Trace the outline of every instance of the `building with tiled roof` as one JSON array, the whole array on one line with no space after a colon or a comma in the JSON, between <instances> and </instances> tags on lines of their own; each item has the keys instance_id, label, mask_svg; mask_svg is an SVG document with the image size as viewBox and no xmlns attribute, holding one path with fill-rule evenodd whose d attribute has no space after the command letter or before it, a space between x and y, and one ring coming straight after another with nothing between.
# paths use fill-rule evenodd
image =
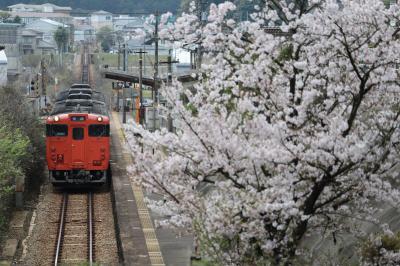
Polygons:
<instances>
[{"instance_id":1,"label":"building with tiled roof","mask_svg":"<svg viewBox=\"0 0 400 266\"><path fill-rule=\"evenodd\" d=\"M99 10L101 11L98 11L91 13L90 18L90 24L96 29L98 29L105 26L112 28L113 26L113 14L109 12L103 10Z\"/></svg>"},{"instance_id":2,"label":"building with tiled roof","mask_svg":"<svg viewBox=\"0 0 400 266\"><path fill-rule=\"evenodd\" d=\"M8 9L13 12L33 12L54 13L63 13L69 15L73 8L69 7L64 7L58 6L50 3L40 4L42 5L27 4L19 3L21 4L17 4L9 6L8 5Z\"/></svg>"},{"instance_id":3,"label":"building with tiled roof","mask_svg":"<svg viewBox=\"0 0 400 266\"><path fill-rule=\"evenodd\" d=\"M11 11L10 13L11 17L15 17L17 16L21 18L21 22L24 24L28 24L34 21L38 20L42 18L50 19L57 22L65 24L72 24L73 22L73 18L69 15L65 13L61 13L41 12L37 12L17 11Z\"/></svg>"}]
</instances>

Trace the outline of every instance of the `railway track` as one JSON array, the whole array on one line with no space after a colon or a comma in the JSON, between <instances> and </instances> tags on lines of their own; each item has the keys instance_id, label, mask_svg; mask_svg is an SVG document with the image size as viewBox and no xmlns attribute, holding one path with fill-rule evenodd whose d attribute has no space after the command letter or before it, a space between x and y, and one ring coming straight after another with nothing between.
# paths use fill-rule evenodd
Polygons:
<instances>
[{"instance_id":1,"label":"railway track","mask_svg":"<svg viewBox=\"0 0 400 266\"><path fill-rule=\"evenodd\" d=\"M84 263L88 262L91 266L95 260L94 251L94 239L93 198L93 192L75 194L71 194L64 192L60 208L59 224L54 259L54 265L75 264Z\"/></svg>"},{"instance_id":2,"label":"railway track","mask_svg":"<svg viewBox=\"0 0 400 266\"><path fill-rule=\"evenodd\" d=\"M89 84L90 82L90 77L89 64L90 66L89 57L89 49L87 45L84 45L83 49L82 58L82 73L81 82L84 84Z\"/></svg>"}]
</instances>

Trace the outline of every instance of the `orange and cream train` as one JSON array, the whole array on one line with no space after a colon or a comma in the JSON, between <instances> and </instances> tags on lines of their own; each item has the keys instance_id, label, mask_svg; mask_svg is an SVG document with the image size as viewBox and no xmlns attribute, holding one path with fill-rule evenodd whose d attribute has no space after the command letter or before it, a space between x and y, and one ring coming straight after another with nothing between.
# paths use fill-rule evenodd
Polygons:
<instances>
[{"instance_id":1,"label":"orange and cream train","mask_svg":"<svg viewBox=\"0 0 400 266\"><path fill-rule=\"evenodd\" d=\"M75 88L62 91L57 97L57 101L50 116L46 119L46 156L50 180L53 185L57 186L106 184L110 182L109 164L110 156L110 122L106 106L99 96L99 92L86 88L79 89ZM91 98L96 94L96 100Z\"/></svg>"}]
</instances>

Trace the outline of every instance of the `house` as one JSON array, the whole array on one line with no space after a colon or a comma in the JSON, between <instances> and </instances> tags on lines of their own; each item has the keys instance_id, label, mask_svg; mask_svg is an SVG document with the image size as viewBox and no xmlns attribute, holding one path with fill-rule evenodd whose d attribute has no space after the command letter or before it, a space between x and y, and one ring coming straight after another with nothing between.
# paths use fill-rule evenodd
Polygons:
<instances>
[{"instance_id":1,"label":"house","mask_svg":"<svg viewBox=\"0 0 400 266\"><path fill-rule=\"evenodd\" d=\"M75 27L83 25L88 25L90 24L89 17L73 17L73 24Z\"/></svg>"},{"instance_id":2,"label":"house","mask_svg":"<svg viewBox=\"0 0 400 266\"><path fill-rule=\"evenodd\" d=\"M32 29L27 29L23 28L21 32L21 53L25 55L30 54L50 54L55 52L57 48L55 45L43 40L43 32Z\"/></svg>"},{"instance_id":3,"label":"house","mask_svg":"<svg viewBox=\"0 0 400 266\"><path fill-rule=\"evenodd\" d=\"M4 50L1 50L0 53L0 86L5 86L7 83L7 65L8 65L7 61L7 57Z\"/></svg>"},{"instance_id":4,"label":"house","mask_svg":"<svg viewBox=\"0 0 400 266\"><path fill-rule=\"evenodd\" d=\"M138 31L139 30L143 30L145 33L146 31L144 23L144 20L140 18L135 19L137 20L132 21L127 24L123 26L122 31L124 33L127 35L136 35Z\"/></svg>"},{"instance_id":5,"label":"house","mask_svg":"<svg viewBox=\"0 0 400 266\"><path fill-rule=\"evenodd\" d=\"M49 3L39 5L23 4L19 4L8 6L9 12L10 10L11 17L20 17L23 24L28 24L41 18L45 18L49 19L65 24L72 24L72 15L70 17L71 7L62 7Z\"/></svg>"},{"instance_id":6,"label":"house","mask_svg":"<svg viewBox=\"0 0 400 266\"><path fill-rule=\"evenodd\" d=\"M133 27L137 29L138 28L143 28L144 21L142 18L138 17L134 17L123 15L119 15L121 16L115 17L113 19L113 30L116 31L124 31L124 28L131 28Z\"/></svg>"},{"instance_id":7,"label":"house","mask_svg":"<svg viewBox=\"0 0 400 266\"><path fill-rule=\"evenodd\" d=\"M39 37L40 39L41 37L41 33L35 30L29 29L22 29L21 34L21 46L22 54L34 54L35 49L36 51L36 45Z\"/></svg>"},{"instance_id":8,"label":"house","mask_svg":"<svg viewBox=\"0 0 400 266\"><path fill-rule=\"evenodd\" d=\"M96 30L102 27L107 26L111 28L113 28L113 21L112 17L113 17L112 13L101 10L99 11L98 11L91 13L90 18L90 23Z\"/></svg>"},{"instance_id":9,"label":"house","mask_svg":"<svg viewBox=\"0 0 400 266\"><path fill-rule=\"evenodd\" d=\"M42 38L42 45L52 45L53 47L57 47L57 44L54 38L54 34L60 26L68 29L69 30L71 29L68 25L57 22L52 20L46 19L39 19L25 26L26 29L30 29L41 32L43 33Z\"/></svg>"},{"instance_id":10,"label":"house","mask_svg":"<svg viewBox=\"0 0 400 266\"><path fill-rule=\"evenodd\" d=\"M7 74L9 80L16 80L17 76L20 72L22 68L20 50L20 40L21 24L11 23L0 23L0 46L4 46L4 51L7 58Z\"/></svg>"},{"instance_id":11,"label":"house","mask_svg":"<svg viewBox=\"0 0 400 266\"><path fill-rule=\"evenodd\" d=\"M67 24L73 24L73 19L70 15L62 13L58 13L40 12L29 12L15 11L17 12L12 11L11 13L10 11L11 17L17 17L17 16L21 18L21 23L25 24L29 24L33 22L42 18L46 18L60 23Z\"/></svg>"},{"instance_id":12,"label":"house","mask_svg":"<svg viewBox=\"0 0 400 266\"><path fill-rule=\"evenodd\" d=\"M8 7L9 11L14 12L33 12L54 13L61 13L69 15L73 8L69 7L64 7L58 6L50 3L40 4L42 5L26 4L19 3L21 4L17 4L9 6Z\"/></svg>"}]
</instances>

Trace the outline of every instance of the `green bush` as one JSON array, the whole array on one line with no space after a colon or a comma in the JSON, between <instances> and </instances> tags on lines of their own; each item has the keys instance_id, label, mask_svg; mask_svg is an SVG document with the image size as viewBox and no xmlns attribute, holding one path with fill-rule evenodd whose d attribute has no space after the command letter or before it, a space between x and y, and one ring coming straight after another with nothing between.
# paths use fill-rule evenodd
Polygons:
<instances>
[{"instance_id":1,"label":"green bush","mask_svg":"<svg viewBox=\"0 0 400 266\"><path fill-rule=\"evenodd\" d=\"M16 177L21 177L25 176L25 181L27 188L31 189L31 184L39 184L42 171L43 173L45 148L44 143L44 125L34 115L29 107L29 99L24 97L21 93L10 87L0 88L0 236L6 230L11 207L13 206L14 181Z\"/></svg>"}]
</instances>

